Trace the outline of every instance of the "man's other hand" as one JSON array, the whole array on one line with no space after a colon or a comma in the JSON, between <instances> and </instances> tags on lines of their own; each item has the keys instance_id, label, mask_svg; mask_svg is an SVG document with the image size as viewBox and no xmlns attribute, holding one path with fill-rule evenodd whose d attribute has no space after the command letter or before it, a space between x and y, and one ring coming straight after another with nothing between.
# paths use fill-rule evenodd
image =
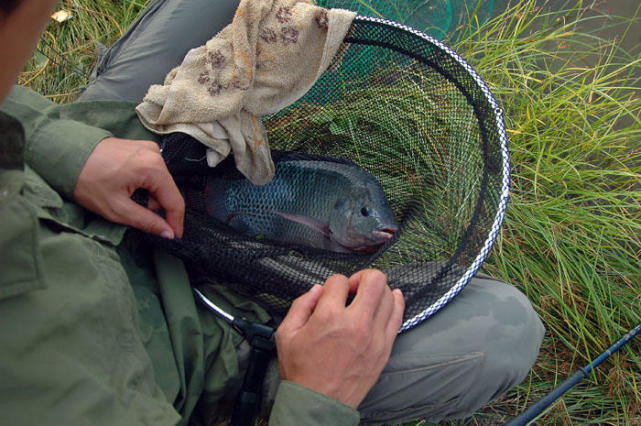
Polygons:
<instances>
[{"instance_id":1,"label":"man's other hand","mask_svg":"<svg viewBox=\"0 0 641 426\"><path fill-rule=\"evenodd\" d=\"M375 383L389 358L393 344L401 324L404 308L404 300L400 290L391 290L383 273L376 270L363 270L349 278L341 275L334 275L327 280L324 286L314 286L311 290L294 301L288 313L276 333L276 340L280 370L283 379L294 382L326 395L354 408L358 406ZM356 295L350 304L346 306L348 295L355 291Z\"/></svg>"},{"instance_id":2,"label":"man's other hand","mask_svg":"<svg viewBox=\"0 0 641 426\"><path fill-rule=\"evenodd\" d=\"M73 194L77 203L111 221L135 227L141 230L167 238L182 237L185 205L183 199L160 154L158 145L152 141L126 140L111 137L103 139L96 147L87 160L80 173ZM131 197L137 188L147 189L150 195L148 209L134 202ZM160 208L165 209L166 220L154 212Z\"/></svg>"}]
</instances>

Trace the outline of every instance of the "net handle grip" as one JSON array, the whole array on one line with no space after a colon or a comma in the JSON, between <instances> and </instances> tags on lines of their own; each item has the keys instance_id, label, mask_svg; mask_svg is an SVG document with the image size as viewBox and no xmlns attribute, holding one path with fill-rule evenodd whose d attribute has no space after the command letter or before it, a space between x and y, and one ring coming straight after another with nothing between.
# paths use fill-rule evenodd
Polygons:
<instances>
[{"instance_id":1,"label":"net handle grip","mask_svg":"<svg viewBox=\"0 0 641 426\"><path fill-rule=\"evenodd\" d=\"M236 317L232 323L235 328L241 330L251 346L247 370L244 377L242 388L235 402L230 425L233 426L250 426L254 425L254 418L260 407L262 396L262 388L268 365L273 353L275 347L274 332L274 328L261 324L250 322Z\"/></svg>"}]
</instances>

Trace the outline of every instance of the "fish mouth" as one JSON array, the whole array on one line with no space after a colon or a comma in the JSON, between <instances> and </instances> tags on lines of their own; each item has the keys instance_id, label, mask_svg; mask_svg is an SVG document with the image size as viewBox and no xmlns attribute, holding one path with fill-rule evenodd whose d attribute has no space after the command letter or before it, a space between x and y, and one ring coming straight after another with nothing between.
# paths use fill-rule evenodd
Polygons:
<instances>
[{"instance_id":1,"label":"fish mouth","mask_svg":"<svg viewBox=\"0 0 641 426\"><path fill-rule=\"evenodd\" d=\"M398 230L398 228L394 227L388 227L382 229L378 231L373 231L373 236L378 240L380 240L384 242L387 241L393 237L394 235Z\"/></svg>"},{"instance_id":2,"label":"fish mouth","mask_svg":"<svg viewBox=\"0 0 641 426\"><path fill-rule=\"evenodd\" d=\"M392 227L388 227L377 231L373 231L372 234L376 242L372 244L355 247L351 247L350 250L362 253L372 253L378 250L383 244L391 239L398 230L398 228Z\"/></svg>"}]
</instances>

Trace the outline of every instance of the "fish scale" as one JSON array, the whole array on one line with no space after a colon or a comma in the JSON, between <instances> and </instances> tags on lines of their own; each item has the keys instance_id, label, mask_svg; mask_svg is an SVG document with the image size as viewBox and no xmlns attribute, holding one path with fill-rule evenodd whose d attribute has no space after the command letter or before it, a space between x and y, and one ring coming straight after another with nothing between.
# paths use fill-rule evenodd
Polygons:
<instances>
[{"instance_id":1,"label":"fish scale","mask_svg":"<svg viewBox=\"0 0 641 426\"><path fill-rule=\"evenodd\" d=\"M269 184L262 186L257 186L245 179L212 178L208 181L207 204L210 215L241 233L253 237L261 237L336 251L336 243L331 241L319 228L329 229L330 216L337 200L347 197L346 193L354 187L366 188L379 194L385 208L389 210L380 186L372 176L359 166L337 162L313 160L282 160L275 163L275 176ZM305 218L319 226L313 227L279 215L279 213Z\"/></svg>"},{"instance_id":2,"label":"fish scale","mask_svg":"<svg viewBox=\"0 0 641 426\"><path fill-rule=\"evenodd\" d=\"M275 177L269 184L262 186L255 186L246 180L230 181L225 198L225 217L242 212L242 215L236 216L227 223L232 227L245 229L252 236L262 235L268 238L275 238L282 233L296 238L302 234L308 234L314 231L304 225L292 222L270 212L277 211L293 214L307 215L322 221L328 216L330 206L326 199L338 194L328 193L327 189L337 185L337 180L343 180L342 185L348 184L346 180L326 170L320 170L309 167L311 162L301 162L297 164L290 162L281 162L276 165Z\"/></svg>"}]
</instances>

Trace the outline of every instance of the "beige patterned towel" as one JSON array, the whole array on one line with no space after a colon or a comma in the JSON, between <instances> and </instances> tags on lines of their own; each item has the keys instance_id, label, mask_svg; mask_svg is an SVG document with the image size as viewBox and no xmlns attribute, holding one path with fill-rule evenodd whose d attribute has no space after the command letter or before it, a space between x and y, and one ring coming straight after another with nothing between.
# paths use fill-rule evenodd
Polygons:
<instances>
[{"instance_id":1,"label":"beige patterned towel","mask_svg":"<svg viewBox=\"0 0 641 426\"><path fill-rule=\"evenodd\" d=\"M163 85L152 85L142 103L135 109L143 124L153 132L161 134L183 131L208 146L207 161L212 168L233 151L237 168L255 184L266 184L273 178L274 168L265 132L259 117L276 112L291 104L304 95L333 61L349 28L356 13L337 9L327 10L312 4L310 0L241 0L232 23L205 44L189 51L181 64L167 75Z\"/></svg>"}]
</instances>

